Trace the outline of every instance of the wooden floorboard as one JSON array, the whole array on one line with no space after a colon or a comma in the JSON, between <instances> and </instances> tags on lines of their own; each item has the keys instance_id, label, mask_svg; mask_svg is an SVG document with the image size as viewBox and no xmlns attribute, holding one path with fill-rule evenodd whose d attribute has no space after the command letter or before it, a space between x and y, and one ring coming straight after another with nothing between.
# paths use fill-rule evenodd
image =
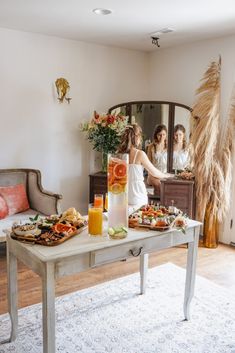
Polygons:
<instances>
[{"instance_id":1,"label":"wooden floorboard","mask_svg":"<svg viewBox=\"0 0 235 353\"><path fill-rule=\"evenodd\" d=\"M227 288L235 293L235 248L224 245L219 245L218 249L213 249L199 248L197 268L197 274L207 278L212 281ZM84 272L76 275L65 277L57 281L56 290L56 295L58 296L91 286L139 271L139 263L138 259L132 259L127 261L121 261ZM41 301L41 281L39 277L19 262L18 273L19 297L19 307L24 307ZM177 247L150 254L150 268L165 263L170 262L181 267L185 268L186 262L187 249L182 247ZM7 299L6 294L7 290L6 267L6 259L4 251L0 251L0 314L7 312Z\"/></svg>"}]
</instances>

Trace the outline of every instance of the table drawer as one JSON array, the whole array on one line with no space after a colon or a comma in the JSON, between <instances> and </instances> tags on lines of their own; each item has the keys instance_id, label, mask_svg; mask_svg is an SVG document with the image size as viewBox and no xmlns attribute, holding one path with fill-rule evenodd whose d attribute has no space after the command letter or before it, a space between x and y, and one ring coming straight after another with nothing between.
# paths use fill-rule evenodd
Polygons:
<instances>
[{"instance_id":1,"label":"table drawer","mask_svg":"<svg viewBox=\"0 0 235 353\"><path fill-rule=\"evenodd\" d=\"M173 231L169 233L160 235L137 241L127 243L110 248L102 249L91 252L90 264L92 268L93 267L100 265L117 261L122 259L126 259L136 257L141 254L148 253L177 245L182 244L193 241L194 237L194 233L193 229L188 229L185 235L180 231Z\"/></svg>"}]
</instances>

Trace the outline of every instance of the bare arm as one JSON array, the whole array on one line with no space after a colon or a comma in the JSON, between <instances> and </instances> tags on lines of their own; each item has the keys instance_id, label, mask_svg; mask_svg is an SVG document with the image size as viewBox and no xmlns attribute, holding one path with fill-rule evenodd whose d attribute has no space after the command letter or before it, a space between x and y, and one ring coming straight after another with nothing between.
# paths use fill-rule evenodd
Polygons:
<instances>
[{"instance_id":1,"label":"bare arm","mask_svg":"<svg viewBox=\"0 0 235 353\"><path fill-rule=\"evenodd\" d=\"M170 174L166 174L162 173L159 169L155 168L154 166L149 160L145 152L143 151L141 151L140 154L140 161L144 168L148 171L151 176L152 174L152 176L160 179L172 177L171 176Z\"/></svg>"}]
</instances>

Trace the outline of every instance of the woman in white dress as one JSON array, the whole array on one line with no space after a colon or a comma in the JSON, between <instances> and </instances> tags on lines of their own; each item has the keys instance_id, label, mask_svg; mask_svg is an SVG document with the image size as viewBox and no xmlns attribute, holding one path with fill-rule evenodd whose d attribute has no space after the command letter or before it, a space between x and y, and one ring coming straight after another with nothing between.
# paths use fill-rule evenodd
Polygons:
<instances>
[{"instance_id":1,"label":"woman in white dress","mask_svg":"<svg viewBox=\"0 0 235 353\"><path fill-rule=\"evenodd\" d=\"M153 142L149 145L147 147L147 155L151 163L158 169L163 173L167 173L167 130L166 125L162 124L156 126L154 131L153 138ZM160 179L156 178L155 178L149 173L147 181L148 184L154 186L155 195L160 193Z\"/></svg>"},{"instance_id":2,"label":"woman in white dress","mask_svg":"<svg viewBox=\"0 0 235 353\"><path fill-rule=\"evenodd\" d=\"M182 170L186 168L189 164L189 153L187 148L186 135L186 131L184 126L180 124L177 124L174 128L174 134L173 155L173 169L176 170Z\"/></svg>"},{"instance_id":3,"label":"woman in white dress","mask_svg":"<svg viewBox=\"0 0 235 353\"><path fill-rule=\"evenodd\" d=\"M132 125L128 125L122 137L122 138L119 150L120 153L129 153L129 164L128 187L128 203L131 209L131 211L140 207L143 205L148 203L147 190L144 181L144 177L143 172L144 168L151 174L153 178L157 178L158 180L164 178L172 177L172 175L163 173L155 167L149 160L145 152L139 149L141 147L142 139L142 130L140 126L136 124Z\"/></svg>"},{"instance_id":4,"label":"woman in white dress","mask_svg":"<svg viewBox=\"0 0 235 353\"><path fill-rule=\"evenodd\" d=\"M162 124L156 126L154 131L153 138L153 142L147 146L147 155L152 164L162 172L165 173L167 172L167 130L166 125Z\"/></svg>"}]
</instances>

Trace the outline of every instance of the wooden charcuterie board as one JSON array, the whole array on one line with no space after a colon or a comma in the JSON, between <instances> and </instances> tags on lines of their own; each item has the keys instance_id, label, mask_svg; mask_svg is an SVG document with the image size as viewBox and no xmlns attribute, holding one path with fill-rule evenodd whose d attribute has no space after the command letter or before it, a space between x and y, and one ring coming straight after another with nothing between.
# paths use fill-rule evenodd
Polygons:
<instances>
[{"instance_id":1,"label":"wooden charcuterie board","mask_svg":"<svg viewBox=\"0 0 235 353\"><path fill-rule=\"evenodd\" d=\"M168 208L167 208L163 206L159 206L161 207L157 209L156 210L154 205L146 205L141 207L135 211L130 215L129 216L129 226L130 228L141 229L141 228L158 231L164 231L168 230L172 227L174 223L174 219L171 219L172 215L172 212L170 215ZM151 213L151 217L156 219L156 224L154 225L150 223L149 224L143 223L138 221L138 218L141 217L143 222L146 215L146 218L148 214L150 215ZM141 215L140 216L135 218L136 217L132 217L136 215L141 211ZM166 219L162 222L161 219ZM158 221L161 224L157 224ZM177 211L181 212L180 210Z\"/></svg>"},{"instance_id":2,"label":"wooden charcuterie board","mask_svg":"<svg viewBox=\"0 0 235 353\"><path fill-rule=\"evenodd\" d=\"M130 219L129 221L129 226L130 228L141 229L143 228L146 229L158 231L165 231L169 229L170 229L171 225L165 226L166 227L154 226L148 225L136 223L136 225L134 222L130 222Z\"/></svg>"},{"instance_id":3,"label":"wooden charcuterie board","mask_svg":"<svg viewBox=\"0 0 235 353\"><path fill-rule=\"evenodd\" d=\"M86 229L87 229L88 225L86 225L78 229L74 232L68 233L64 233L63 237L59 238L59 234L57 239L47 240L45 240L50 238L41 239L40 236L36 237L23 236L23 235L20 236L13 233L11 233L11 238L12 238L19 241L32 244L39 244L45 246L55 246L63 243L69 239L79 234ZM55 236L56 238L56 233Z\"/></svg>"}]
</instances>

